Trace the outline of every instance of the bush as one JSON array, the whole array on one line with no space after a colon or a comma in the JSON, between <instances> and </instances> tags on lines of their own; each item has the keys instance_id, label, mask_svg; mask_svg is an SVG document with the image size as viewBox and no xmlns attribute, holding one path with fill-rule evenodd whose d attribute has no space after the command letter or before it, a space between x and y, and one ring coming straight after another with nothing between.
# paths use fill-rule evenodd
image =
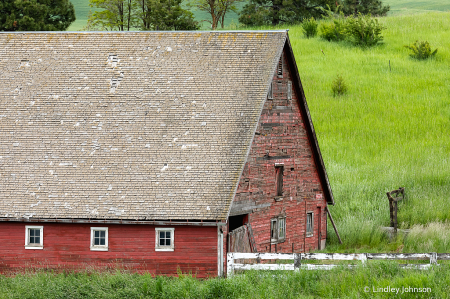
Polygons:
<instances>
[{"instance_id":1,"label":"bush","mask_svg":"<svg viewBox=\"0 0 450 299\"><path fill-rule=\"evenodd\" d=\"M364 15L359 14L358 17L351 17L347 18L346 27L346 35L349 41L354 45L364 47L368 47L376 45L383 40L383 36L381 35L381 31L385 28L379 24L377 19L373 18L369 15L362 16Z\"/></svg>"},{"instance_id":2,"label":"bush","mask_svg":"<svg viewBox=\"0 0 450 299\"><path fill-rule=\"evenodd\" d=\"M412 52L410 56L416 59L423 60L433 56L437 53L437 49L436 48L433 52L428 42L429 41L417 41L413 44L403 46L411 50Z\"/></svg>"},{"instance_id":3,"label":"bush","mask_svg":"<svg viewBox=\"0 0 450 299\"><path fill-rule=\"evenodd\" d=\"M347 92L348 88L344 80L341 75L337 75L336 79L332 82L332 86L333 96L346 94L345 93Z\"/></svg>"},{"instance_id":4,"label":"bush","mask_svg":"<svg viewBox=\"0 0 450 299\"><path fill-rule=\"evenodd\" d=\"M304 21L303 20L302 26L304 33L307 38L315 37L317 34L318 23L317 22L312 16L311 18Z\"/></svg>"},{"instance_id":5,"label":"bush","mask_svg":"<svg viewBox=\"0 0 450 299\"><path fill-rule=\"evenodd\" d=\"M340 18L334 18L334 19L327 22L322 22L319 27L320 31L320 37L328 41L340 41L345 40L346 34L345 36L346 28L346 19L344 18L338 17Z\"/></svg>"}]
</instances>

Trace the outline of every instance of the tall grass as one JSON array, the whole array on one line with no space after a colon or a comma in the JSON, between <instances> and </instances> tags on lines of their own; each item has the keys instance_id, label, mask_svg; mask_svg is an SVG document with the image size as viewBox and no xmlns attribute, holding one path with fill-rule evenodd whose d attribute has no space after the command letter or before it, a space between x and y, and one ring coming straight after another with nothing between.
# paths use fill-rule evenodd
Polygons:
<instances>
[{"instance_id":1,"label":"tall grass","mask_svg":"<svg viewBox=\"0 0 450 299\"><path fill-rule=\"evenodd\" d=\"M449 284L450 274L448 267L434 268L428 271L400 269L394 262L383 262L371 261L365 268L361 267L351 270L343 268L337 268L329 271L269 272L249 272L226 279L211 279L202 281L190 276L181 276L177 278L161 277L155 278L148 274L140 275L118 272L114 274L80 273L59 274L43 273L32 275L9 277L0 276L0 298L6 298L34 299L65 298L94 298L98 299L105 298L178 298L214 299L219 298L250 298L254 299L263 298L392 298L393 294L376 291L388 287L401 289L398 298L446 298L450 288ZM429 288L427 293L401 293L402 287L423 288Z\"/></svg>"},{"instance_id":2,"label":"tall grass","mask_svg":"<svg viewBox=\"0 0 450 299\"><path fill-rule=\"evenodd\" d=\"M377 227L389 225L389 210L386 192L402 186L406 187L407 199L400 204L398 217L403 229L416 224L425 224L431 221L441 221L450 218L450 158L450 78L449 74L450 60L450 13L430 13L422 15L380 18L379 22L388 29L383 31L385 44L369 49L359 49L344 43L335 43L317 39L304 39L300 27L291 27L289 33L305 92L337 205L330 208L345 244L334 249L365 247L374 248L388 248L387 239L380 236ZM440 50L434 60L418 61L410 58L407 50L403 46L417 39L427 40ZM337 72L345 77L350 91L346 96L334 98L330 86ZM336 244L333 230L329 231L331 245Z\"/></svg>"}]
</instances>

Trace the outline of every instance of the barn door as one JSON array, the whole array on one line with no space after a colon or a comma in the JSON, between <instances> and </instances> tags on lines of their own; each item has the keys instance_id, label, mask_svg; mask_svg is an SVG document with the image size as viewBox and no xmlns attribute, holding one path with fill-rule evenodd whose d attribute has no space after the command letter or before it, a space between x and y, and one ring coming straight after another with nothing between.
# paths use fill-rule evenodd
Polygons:
<instances>
[{"instance_id":1,"label":"barn door","mask_svg":"<svg viewBox=\"0 0 450 299\"><path fill-rule=\"evenodd\" d=\"M252 241L252 236L250 224L246 224L237 228L230 232L229 237L229 252L234 252L249 253L253 252L252 248L254 247L252 243L254 243L253 239Z\"/></svg>"}]
</instances>

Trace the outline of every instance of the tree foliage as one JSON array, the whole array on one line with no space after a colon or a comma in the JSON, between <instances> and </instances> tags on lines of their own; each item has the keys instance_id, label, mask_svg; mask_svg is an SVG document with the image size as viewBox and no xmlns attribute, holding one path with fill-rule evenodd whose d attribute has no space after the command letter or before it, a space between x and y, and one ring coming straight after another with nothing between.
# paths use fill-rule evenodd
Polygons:
<instances>
[{"instance_id":1,"label":"tree foliage","mask_svg":"<svg viewBox=\"0 0 450 299\"><path fill-rule=\"evenodd\" d=\"M195 30L199 29L199 25L194 19L193 13L187 10L181 8L180 3L181 5L182 0L139 0L139 5L140 3L138 16L139 22L138 27L143 30Z\"/></svg>"},{"instance_id":2,"label":"tree foliage","mask_svg":"<svg viewBox=\"0 0 450 299\"><path fill-rule=\"evenodd\" d=\"M94 29L98 28L104 30L115 30L122 31L126 30L129 31L133 26L134 21L135 23L135 18L133 10L133 4L132 0L90 0L89 6L102 9L90 14L88 20L88 29Z\"/></svg>"},{"instance_id":3,"label":"tree foliage","mask_svg":"<svg viewBox=\"0 0 450 299\"><path fill-rule=\"evenodd\" d=\"M72 3L68 0L0 0L0 31L65 31L75 19L75 11Z\"/></svg>"},{"instance_id":4,"label":"tree foliage","mask_svg":"<svg viewBox=\"0 0 450 299\"><path fill-rule=\"evenodd\" d=\"M90 0L90 6L94 8L100 8L101 10L90 14L88 21L88 25L86 29L90 30L94 29L109 30L126 31L139 29L144 30L195 30L199 28L198 23L195 21L192 13L186 10L182 9L180 5L182 0Z\"/></svg>"},{"instance_id":5,"label":"tree foliage","mask_svg":"<svg viewBox=\"0 0 450 299\"><path fill-rule=\"evenodd\" d=\"M305 19L313 17L317 19L325 15L324 9L330 6L336 6L336 0L251 0L242 10L239 17L239 22L251 26L272 25L276 25L284 23L288 24L301 22Z\"/></svg>"},{"instance_id":6,"label":"tree foliage","mask_svg":"<svg viewBox=\"0 0 450 299\"><path fill-rule=\"evenodd\" d=\"M364 15L370 14L374 16L385 16L390 9L390 5L383 5L381 0L342 0L342 10L346 16L354 14L353 15L357 16L359 12Z\"/></svg>"},{"instance_id":7,"label":"tree foliage","mask_svg":"<svg viewBox=\"0 0 450 299\"><path fill-rule=\"evenodd\" d=\"M233 11L237 13L237 9L235 5L238 2L240 2L244 0L191 0L188 5L202 11L207 12L211 16L211 20L202 20L210 23L212 30L216 29L220 23L222 28L224 28L224 23L225 17L228 12Z\"/></svg>"}]
</instances>

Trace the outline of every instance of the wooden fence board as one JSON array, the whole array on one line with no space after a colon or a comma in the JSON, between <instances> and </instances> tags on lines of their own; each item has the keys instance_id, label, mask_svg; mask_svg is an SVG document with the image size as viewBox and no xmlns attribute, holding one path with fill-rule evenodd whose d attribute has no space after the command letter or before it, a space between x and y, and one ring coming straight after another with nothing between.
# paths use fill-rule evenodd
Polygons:
<instances>
[{"instance_id":1,"label":"wooden fence board","mask_svg":"<svg viewBox=\"0 0 450 299\"><path fill-rule=\"evenodd\" d=\"M450 253L414 253L410 254L398 253L364 253L354 254L332 253L296 253L292 254L276 253L242 253L232 252L227 254L227 275L232 276L235 270L324 270L329 270L338 267L344 267L353 268L366 265L366 260L428 260L430 264L398 264L403 269L414 269L427 270L434 266L439 266L437 260L450 260ZM323 265L317 264L302 264L302 260L332 260L355 261L361 261L361 264L338 265L332 264L327 264ZM293 263L274 264L260 263L263 260L292 260ZM236 259L256 260L258 264L249 264L235 263Z\"/></svg>"}]
</instances>

